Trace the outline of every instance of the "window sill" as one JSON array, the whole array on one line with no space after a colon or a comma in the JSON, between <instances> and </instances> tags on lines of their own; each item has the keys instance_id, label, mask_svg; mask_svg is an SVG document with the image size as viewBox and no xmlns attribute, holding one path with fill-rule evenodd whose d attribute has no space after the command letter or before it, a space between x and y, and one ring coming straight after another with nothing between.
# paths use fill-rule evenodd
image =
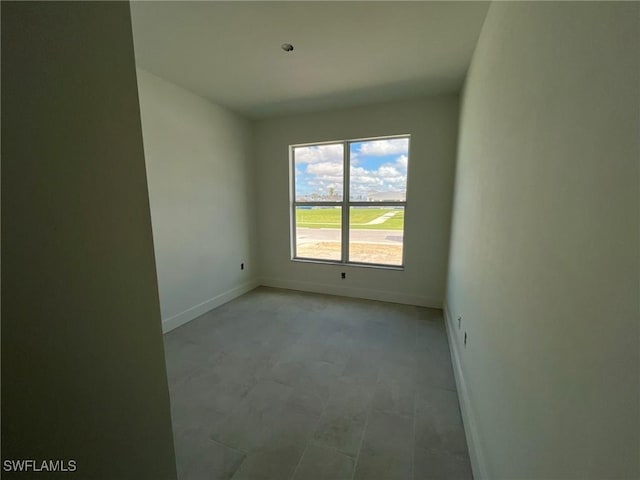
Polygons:
<instances>
[{"instance_id":1,"label":"window sill","mask_svg":"<svg viewBox=\"0 0 640 480\"><path fill-rule=\"evenodd\" d=\"M400 271L404 271L404 266L387 265L375 264L369 264L350 262L345 262L326 260L307 259L299 258L292 258L291 261L299 263L316 264L339 266L349 267L366 268L370 268L384 270Z\"/></svg>"}]
</instances>

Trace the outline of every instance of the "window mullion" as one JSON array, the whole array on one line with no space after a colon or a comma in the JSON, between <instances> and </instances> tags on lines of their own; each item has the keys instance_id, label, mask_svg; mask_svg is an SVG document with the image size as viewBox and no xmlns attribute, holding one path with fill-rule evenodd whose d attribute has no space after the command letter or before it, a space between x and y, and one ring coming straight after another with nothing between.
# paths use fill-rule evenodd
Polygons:
<instances>
[{"instance_id":1,"label":"window mullion","mask_svg":"<svg viewBox=\"0 0 640 480\"><path fill-rule=\"evenodd\" d=\"M349 167L350 159L350 152L349 154L350 145L348 141L345 141L343 145L343 195L342 218L342 261L346 264L349 260L349 217L350 213L348 203L350 194L349 189L349 181L350 171Z\"/></svg>"}]
</instances>

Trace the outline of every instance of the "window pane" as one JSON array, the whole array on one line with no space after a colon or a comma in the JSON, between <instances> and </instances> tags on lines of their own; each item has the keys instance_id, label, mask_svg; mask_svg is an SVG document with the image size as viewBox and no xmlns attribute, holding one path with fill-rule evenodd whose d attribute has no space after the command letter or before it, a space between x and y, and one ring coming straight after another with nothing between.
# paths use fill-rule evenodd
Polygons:
<instances>
[{"instance_id":1,"label":"window pane","mask_svg":"<svg viewBox=\"0 0 640 480\"><path fill-rule=\"evenodd\" d=\"M398 266L402 266L404 219L404 207L351 207L350 212L349 249L349 262L355 262Z\"/></svg>"},{"instance_id":2,"label":"window pane","mask_svg":"<svg viewBox=\"0 0 640 480\"><path fill-rule=\"evenodd\" d=\"M406 201L406 186L409 142L409 138L401 138L374 140L350 143L350 201Z\"/></svg>"},{"instance_id":3,"label":"window pane","mask_svg":"<svg viewBox=\"0 0 640 480\"><path fill-rule=\"evenodd\" d=\"M298 206L296 210L296 258L328 260L341 261L341 237L342 207L320 207Z\"/></svg>"},{"instance_id":4,"label":"window pane","mask_svg":"<svg viewBox=\"0 0 640 480\"><path fill-rule=\"evenodd\" d=\"M343 184L344 162L343 157L344 145L340 144L334 144L299 147L294 147L295 187L295 201L343 201Z\"/></svg>"}]
</instances>

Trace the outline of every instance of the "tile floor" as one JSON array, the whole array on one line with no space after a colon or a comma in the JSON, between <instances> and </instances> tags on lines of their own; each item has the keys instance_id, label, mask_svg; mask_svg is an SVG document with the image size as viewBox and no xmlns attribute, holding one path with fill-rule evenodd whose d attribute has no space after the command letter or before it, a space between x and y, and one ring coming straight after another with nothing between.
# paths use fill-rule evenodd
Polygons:
<instances>
[{"instance_id":1,"label":"tile floor","mask_svg":"<svg viewBox=\"0 0 640 480\"><path fill-rule=\"evenodd\" d=\"M264 480L389 480L468 479L472 477L441 310L260 287L165 335L165 348L179 480L259 479Z\"/></svg>"}]
</instances>

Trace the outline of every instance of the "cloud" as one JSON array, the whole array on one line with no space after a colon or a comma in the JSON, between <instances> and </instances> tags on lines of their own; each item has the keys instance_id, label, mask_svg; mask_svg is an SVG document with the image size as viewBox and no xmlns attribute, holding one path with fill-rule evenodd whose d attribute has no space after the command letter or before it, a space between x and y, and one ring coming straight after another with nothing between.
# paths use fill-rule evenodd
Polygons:
<instances>
[{"instance_id":1,"label":"cloud","mask_svg":"<svg viewBox=\"0 0 640 480\"><path fill-rule=\"evenodd\" d=\"M396 177L401 175L395 167L391 165L387 164L380 166L377 172L381 177L386 178Z\"/></svg>"},{"instance_id":2,"label":"cloud","mask_svg":"<svg viewBox=\"0 0 640 480\"><path fill-rule=\"evenodd\" d=\"M350 180L350 190L352 199L366 199L375 194L379 195L383 192L401 194L406 190L407 158L408 139L389 139L361 143L359 156L353 151L351 155ZM323 194L330 191L338 195L342 194L343 170L342 145L320 145L322 146L296 147L296 169L300 174L302 183L300 191L311 191ZM380 164L379 161L372 161L368 166L365 155L385 156L394 154L393 159ZM307 188L302 187L303 183Z\"/></svg>"},{"instance_id":3,"label":"cloud","mask_svg":"<svg viewBox=\"0 0 640 480\"><path fill-rule=\"evenodd\" d=\"M399 187L405 187L406 183L406 177L402 176L396 176L398 177L393 177L387 178L384 180L387 185L392 186L396 189ZM401 189L404 190L404 188Z\"/></svg>"},{"instance_id":4,"label":"cloud","mask_svg":"<svg viewBox=\"0 0 640 480\"><path fill-rule=\"evenodd\" d=\"M368 189L375 188L383 185L384 184L383 180L377 177L373 176L352 176L352 184L356 184L357 186L364 187Z\"/></svg>"},{"instance_id":5,"label":"cloud","mask_svg":"<svg viewBox=\"0 0 640 480\"><path fill-rule=\"evenodd\" d=\"M384 191L388 192L392 191L396 192L403 191L406 187L406 175L401 172L392 164L387 163L374 170L368 170L362 167L351 167L351 194L352 198L357 198L362 197L367 198L371 193Z\"/></svg>"},{"instance_id":6,"label":"cloud","mask_svg":"<svg viewBox=\"0 0 640 480\"><path fill-rule=\"evenodd\" d=\"M308 165L306 169L307 173L309 173L320 176L328 175L335 176L342 176L343 172L343 163L323 162L318 163L313 163Z\"/></svg>"},{"instance_id":7,"label":"cloud","mask_svg":"<svg viewBox=\"0 0 640 480\"><path fill-rule=\"evenodd\" d=\"M391 191L403 191L406 187L406 174L399 170L395 164L387 163L374 170L368 170L362 167L356 166L352 166L350 170L351 188L351 195L354 197L365 196L372 192ZM342 164L337 164L326 162L312 164L307 166L307 172L312 174L312 178L307 181L306 184L314 187L318 191L325 191L329 188L333 188L337 192L342 192Z\"/></svg>"},{"instance_id":8,"label":"cloud","mask_svg":"<svg viewBox=\"0 0 640 480\"><path fill-rule=\"evenodd\" d=\"M396 154L406 154L408 151L408 138L399 138L397 139L391 139L367 141L360 144L360 147L357 153L361 155L382 156Z\"/></svg>"},{"instance_id":9,"label":"cloud","mask_svg":"<svg viewBox=\"0 0 640 480\"><path fill-rule=\"evenodd\" d=\"M343 160L343 144L332 144L328 145L324 145L303 147L294 147L296 165L301 164L313 164L321 162L339 163L342 164Z\"/></svg>"},{"instance_id":10,"label":"cloud","mask_svg":"<svg viewBox=\"0 0 640 480\"><path fill-rule=\"evenodd\" d=\"M365 169L361 167L352 167L350 171L351 179L352 186L365 186L368 188L372 188L383 185L383 181L377 176L375 171L370 171Z\"/></svg>"}]
</instances>

